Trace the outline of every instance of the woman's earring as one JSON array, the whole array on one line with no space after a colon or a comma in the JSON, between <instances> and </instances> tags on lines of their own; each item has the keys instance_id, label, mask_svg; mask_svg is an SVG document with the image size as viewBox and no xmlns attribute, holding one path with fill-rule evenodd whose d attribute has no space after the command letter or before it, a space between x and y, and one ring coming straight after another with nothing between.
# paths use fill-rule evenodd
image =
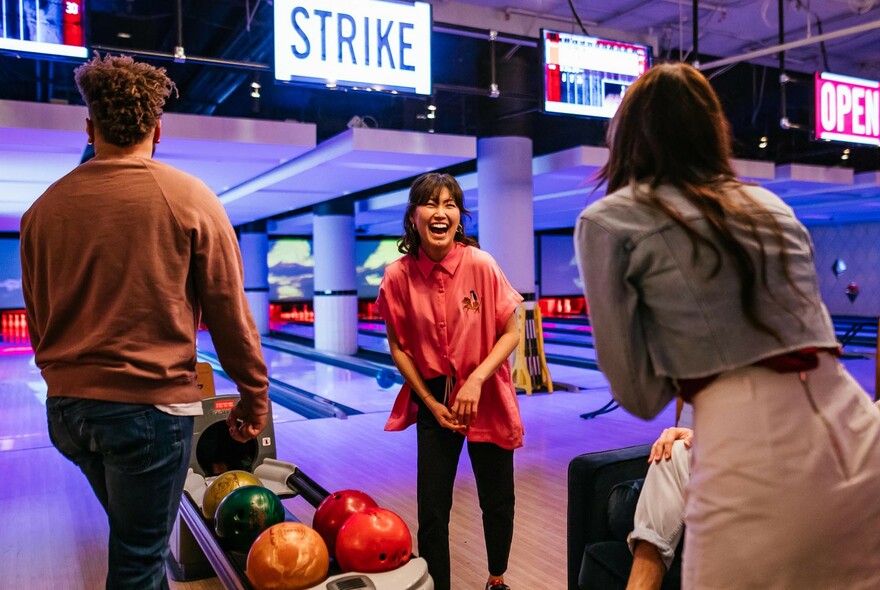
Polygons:
<instances>
[{"instance_id":1,"label":"woman's earring","mask_svg":"<svg viewBox=\"0 0 880 590\"><path fill-rule=\"evenodd\" d=\"M464 236L463 226L460 223L459 226L457 228L456 232L462 236Z\"/></svg>"}]
</instances>

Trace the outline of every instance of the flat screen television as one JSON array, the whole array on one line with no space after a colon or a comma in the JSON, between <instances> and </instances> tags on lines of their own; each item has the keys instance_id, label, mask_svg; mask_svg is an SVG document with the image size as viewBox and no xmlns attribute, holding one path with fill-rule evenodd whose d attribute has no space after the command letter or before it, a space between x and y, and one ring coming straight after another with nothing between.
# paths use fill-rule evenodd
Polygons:
<instances>
[{"instance_id":1,"label":"flat screen television","mask_svg":"<svg viewBox=\"0 0 880 590\"><path fill-rule=\"evenodd\" d=\"M546 29L542 29L542 38L541 42L544 78L542 107L543 112L609 119L613 117L627 88L651 66L652 51L650 46L623 42Z\"/></svg>"},{"instance_id":2,"label":"flat screen television","mask_svg":"<svg viewBox=\"0 0 880 590\"><path fill-rule=\"evenodd\" d=\"M580 277L574 247L574 239L572 235L540 234L540 293L542 297L578 297L583 296L583 283Z\"/></svg>"},{"instance_id":3,"label":"flat screen television","mask_svg":"<svg viewBox=\"0 0 880 590\"><path fill-rule=\"evenodd\" d=\"M19 239L15 237L6 237L6 235L12 236L12 234L4 234L0 239L0 310L9 309L24 309L22 286L22 276L19 252Z\"/></svg>"},{"instance_id":4,"label":"flat screen television","mask_svg":"<svg viewBox=\"0 0 880 590\"><path fill-rule=\"evenodd\" d=\"M297 302L311 300L314 295L314 256L312 239L305 237L280 237L271 239L268 255L268 278L270 293L270 300L276 302ZM397 238L364 238L356 240L355 247L357 282L357 296L361 299L374 300L378 295L378 288L383 276L385 267L402 255L397 249ZM0 240L0 262L2 262L2 240Z\"/></svg>"},{"instance_id":5,"label":"flat screen television","mask_svg":"<svg viewBox=\"0 0 880 590\"><path fill-rule=\"evenodd\" d=\"M66 58L88 58L88 49L86 45L84 22L85 0L0 0L0 52L7 52Z\"/></svg>"}]
</instances>

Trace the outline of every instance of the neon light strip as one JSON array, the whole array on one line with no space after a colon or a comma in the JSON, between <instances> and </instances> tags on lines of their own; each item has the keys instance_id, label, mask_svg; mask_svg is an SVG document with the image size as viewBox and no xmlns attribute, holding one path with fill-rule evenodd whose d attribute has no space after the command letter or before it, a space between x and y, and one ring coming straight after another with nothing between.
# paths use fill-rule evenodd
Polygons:
<instances>
[{"instance_id":1,"label":"neon light strip","mask_svg":"<svg viewBox=\"0 0 880 590\"><path fill-rule=\"evenodd\" d=\"M876 81L851 77L823 72L819 74L820 79L845 83L853 85L862 86L873 88L880 88L880 82Z\"/></svg>"},{"instance_id":2,"label":"neon light strip","mask_svg":"<svg viewBox=\"0 0 880 590\"><path fill-rule=\"evenodd\" d=\"M42 42L26 41L14 39L6 39L0 38L0 50L6 50L52 55L81 58L88 58L88 49L84 47Z\"/></svg>"},{"instance_id":3,"label":"neon light strip","mask_svg":"<svg viewBox=\"0 0 880 590\"><path fill-rule=\"evenodd\" d=\"M831 141L833 140L870 145L880 146L880 138L874 137L868 137L828 132L821 132L819 139Z\"/></svg>"}]
</instances>

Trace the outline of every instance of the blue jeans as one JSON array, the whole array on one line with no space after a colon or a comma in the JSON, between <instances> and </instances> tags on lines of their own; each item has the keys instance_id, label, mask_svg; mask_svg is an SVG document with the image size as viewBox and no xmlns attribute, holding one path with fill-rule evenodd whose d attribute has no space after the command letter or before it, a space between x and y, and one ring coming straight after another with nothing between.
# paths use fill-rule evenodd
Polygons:
<instances>
[{"instance_id":1,"label":"blue jeans","mask_svg":"<svg viewBox=\"0 0 880 590\"><path fill-rule=\"evenodd\" d=\"M55 447L82 470L107 514L110 523L107 589L163 590L168 588L165 567L169 538L179 505L190 457L193 432L193 417L169 415L150 405L120 403L67 397L49 397L46 404L50 437Z\"/></svg>"}]
</instances>

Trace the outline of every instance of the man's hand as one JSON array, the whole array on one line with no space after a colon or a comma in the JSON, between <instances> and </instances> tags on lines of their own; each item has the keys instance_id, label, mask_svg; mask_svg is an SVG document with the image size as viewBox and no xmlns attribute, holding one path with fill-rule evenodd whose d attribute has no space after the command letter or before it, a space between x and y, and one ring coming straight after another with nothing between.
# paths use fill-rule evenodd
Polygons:
<instances>
[{"instance_id":1,"label":"man's hand","mask_svg":"<svg viewBox=\"0 0 880 590\"><path fill-rule=\"evenodd\" d=\"M665 429L653 445L648 459L648 463L657 462L661 460L669 460L671 457L673 443L677 440L682 440L687 448L691 447L693 439L693 429L674 427Z\"/></svg>"},{"instance_id":2,"label":"man's hand","mask_svg":"<svg viewBox=\"0 0 880 590\"><path fill-rule=\"evenodd\" d=\"M251 414L243 407L241 399L231 411L226 421L230 435L235 441L243 443L255 438L265 429L268 423L268 414L256 415Z\"/></svg>"}]
</instances>

